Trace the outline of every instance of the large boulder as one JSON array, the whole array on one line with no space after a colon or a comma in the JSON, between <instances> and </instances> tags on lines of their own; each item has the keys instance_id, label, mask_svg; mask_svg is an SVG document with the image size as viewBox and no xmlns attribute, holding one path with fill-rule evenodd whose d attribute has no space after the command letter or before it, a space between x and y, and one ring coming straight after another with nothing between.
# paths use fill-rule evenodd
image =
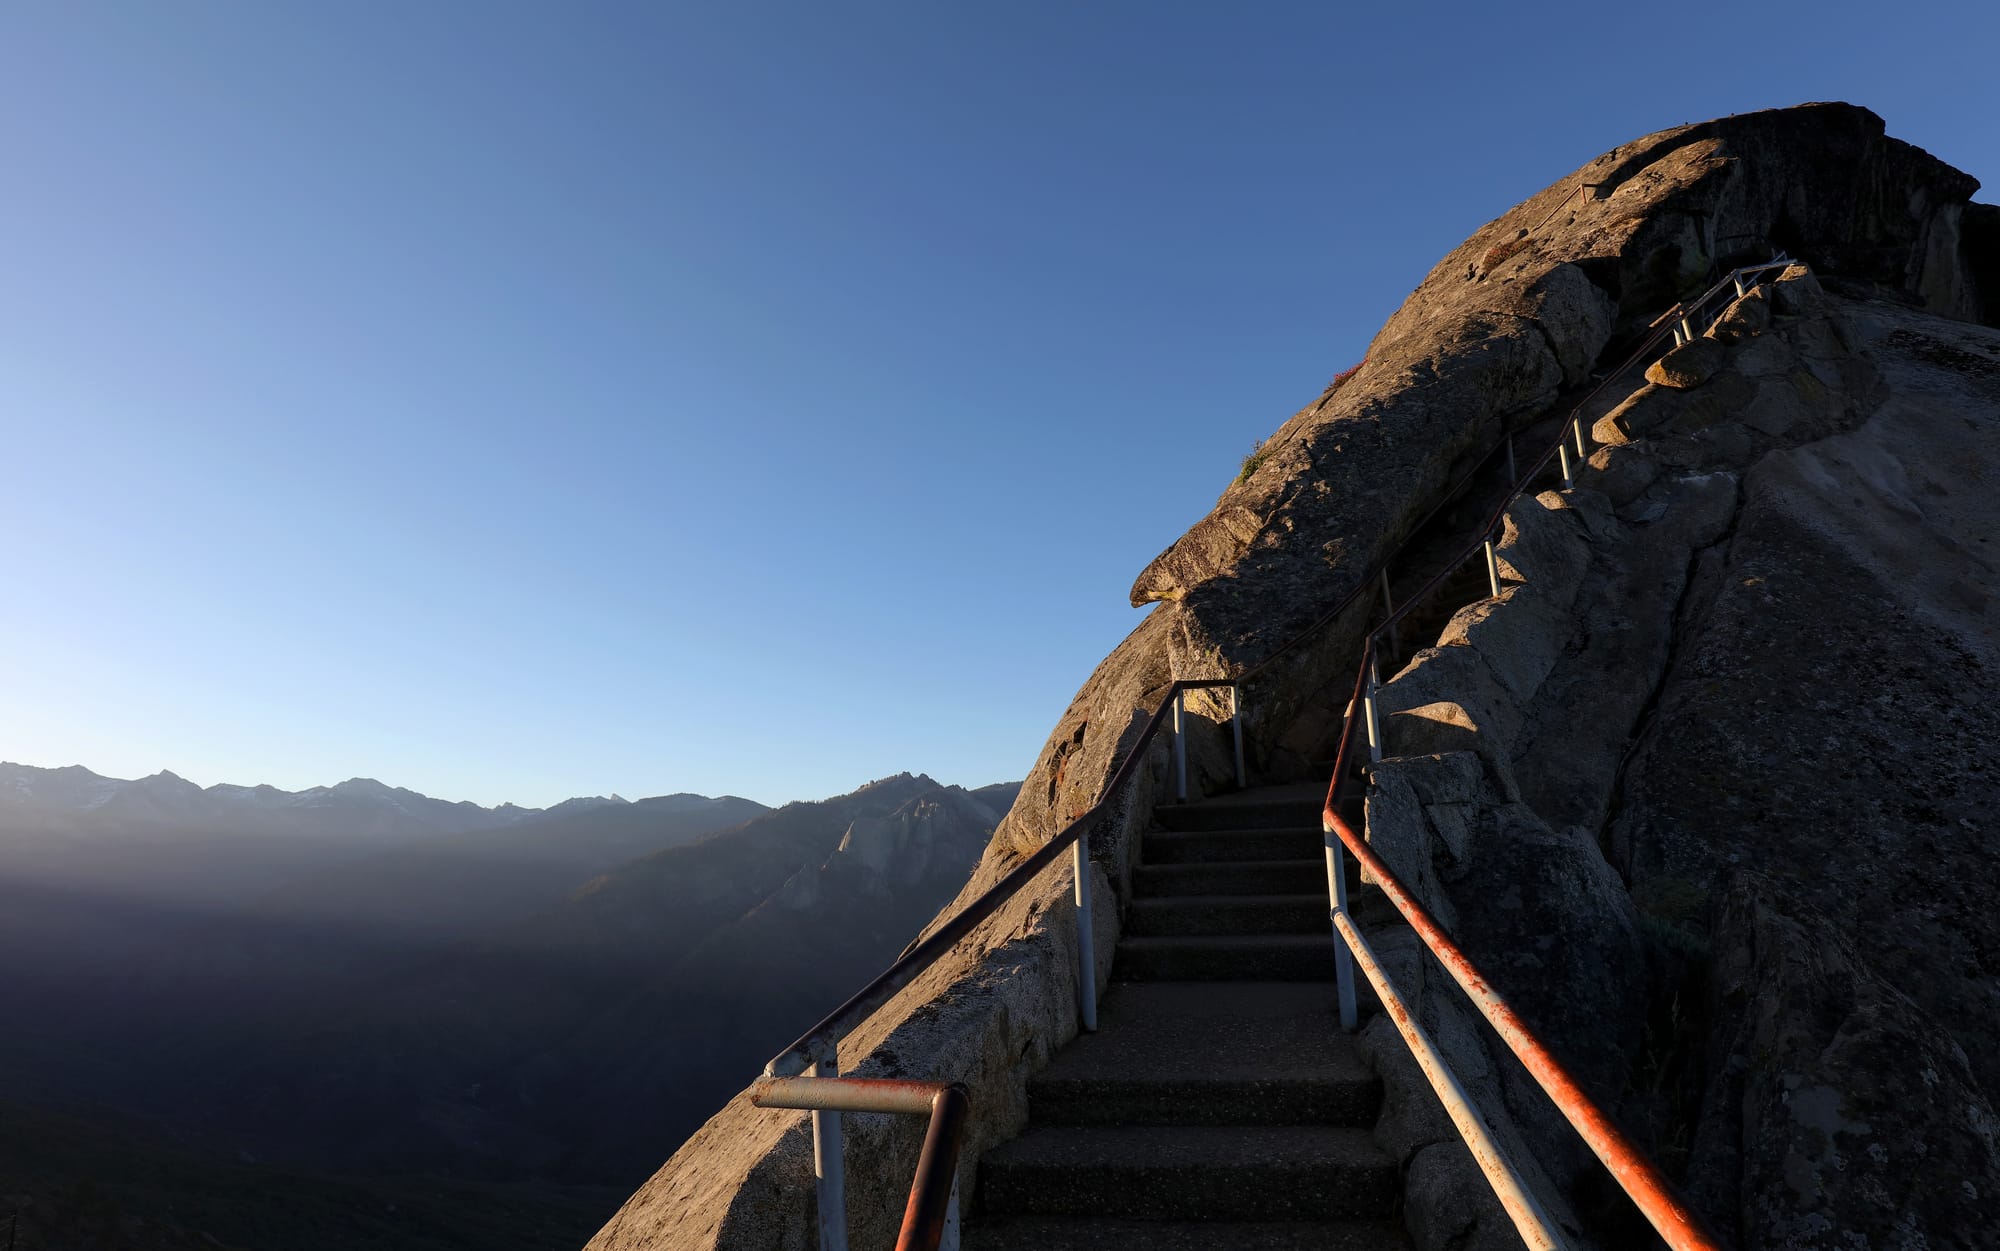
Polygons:
<instances>
[{"instance_id":1,"label":"large boulder","mask_svg":"<svg viewBox=\"0 0 2000 1251\"><path fill-rule=\"evenodd\" d=\"M1570 638L1571 626L1566 603L1534 584L1514 584L1503 588L1502 594L1467 605L1451 618L1438 639L1441 647L1465 646L1479 654L1494 677L1518 704L1525 706L1554 667Z\"/></svg>"},{"instance_id":2,"label":"large boulder","mask_svg":"<svg viewBox=\"0 0 2000 1251\"><path fill-rule=\"evenodd\" d=\"M1498 773L1505 774L1522 720L1521 708L1477 650L1460 645L1421 650L1400 673L1377 690L1377 708L1386 754L1398 756L1468 751L1478 754Z\"/></svg>"},{"instance_id":3,"label":"large boulder","mask_svg":"<svg viewBox=\"0 0 2000 1251\"><path fill-rule=\"evenodd\" d=\"M1662 386L1680 390L1687 390L1700 386L1722 368L1727 359L1727 352L1723 344L1714 339L1703 337L1677 346L1649 366L1645 374L1647 381Z\"/></svg>"},{"instance_id":4,"label":"large boulder","mask_svg":"<svg viewBox=\"0 0 2000 1251\"><path fill-rule=\"evenodd\" d=\"M1574 597L1590 561L1587 523L1559 497L1544 496L1524 496L1513 503L1504 514L1502 532L1495 546L1495 568L1503 580L1534 585L1545 600L1565 608Z\"/></svg>"},{"instance_id":5,"label":"large boulder","mask_svg":"<svg viewBox=\"0 0 2000 1251\"><path fill-rule=\"evenodd\" d=\"M1730 303L1705 334L1709 339L1728 345L1740 343L1766 330L1771 323L1772 313L1768 295L1764 287L1759 286Z\"/></svg>"}]
</instances>

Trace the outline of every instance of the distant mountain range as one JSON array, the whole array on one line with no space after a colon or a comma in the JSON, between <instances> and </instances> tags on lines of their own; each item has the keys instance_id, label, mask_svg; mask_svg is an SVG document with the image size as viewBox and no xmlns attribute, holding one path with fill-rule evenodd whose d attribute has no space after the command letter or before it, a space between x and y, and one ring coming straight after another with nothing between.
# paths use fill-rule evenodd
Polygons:
<instances>
[{"instance_id":1,"label":"distant mountain range","mask_svg":"<svg viewBox=\"0 0 2000 1251\"><path fill-rule=\"evenodd\" d=\"M453 913L478 912L483 904L455 897L459 891L480 895L495 872L515 879L493 904L554 897L570 885L673 842L732 826L769 809L745 798L676 794L629 802L617 796L572 798L547 809L448 802L365 778L294 792L263 786L220 784L202 788L166 770L137 780L108 779L80 766L49 769L0 762L0 882L61 892L80 891L174 908L234 912L257 908L264 891L295 891L272 906L313 908L310 899L339 897L362 910L352 918L425 926L431 905ZM420 907L409 891L421 880L440 887L446 879L451 886ZM341 897L336 878L358 887L364 877L390 893L380 901L358 888Z\"/></svg>"},{"instance_id":2,"label":"distant mountain range","mask_svg":"<svg viewBox=\"0 0 2000 1251\"><path fill-rule=\"evenodd\" d=\"M496 828L603 807L678 812L731 803L758 806L747 800L676 794L630 802L617 795L572 798L543 810L508 803L489 808L466 801L450 802L365 777L290 793L268 785L215 784L204 788L165 770L134 781L105 777L79 765L48 769L0 761L0 829L30 825L42 831L117 832L197 826L268 834L336 831L344 837L415 835L424 832L459 833Z\"/></svg>"},{"instance_id":3,"label":"distant mountain range","mask_svg":"<svg viewBox=\"0 0 2000 1251\"><path fill-rule=\"evenodd\" d=\"M203 1157L227 1162L228 1197L205 1232L232 1246L270 1245L275 1220L287 1247L347 1246L324 1197L353 1187L314 1185L314 1227L286 1225L286 1192L317 1176L372 1177L403 1194L417 1177L452 1177L468 1196L500 1183L523 1209L522 1230L576 1227L576 1244L589 1236L592 1193L610 1207L783 1045L890 960L964 883L1019 784L967 790L904 773L831 799L773 809L736 797L585 798L541 810L449 803L364 778L303 791L191 784L167 772L126 782L86 771L0 764L0 1020L0 1098L76 1131L81 1158L103 1157L115 1124L121 1162L171 1150L177 1177ZM244 1175L267 1167L268 1211ZM147 1207L145 1194L116 1192L108 1202ZM467 1222L492 1247L491 1222Z\"/></svg>"}]
</instances>

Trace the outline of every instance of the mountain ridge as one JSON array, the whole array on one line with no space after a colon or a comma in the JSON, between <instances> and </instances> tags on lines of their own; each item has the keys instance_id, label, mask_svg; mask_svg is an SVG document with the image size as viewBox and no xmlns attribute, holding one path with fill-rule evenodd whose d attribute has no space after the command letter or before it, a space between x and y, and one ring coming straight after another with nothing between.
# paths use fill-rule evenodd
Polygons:
<instances>
[{"instance_id":1,"label":"mountain ridge","mask_svg":"<svg viewBox=\"0 0 2000 1251\"><path fill-rule=\"evenodd\" d=\"M184 805L198 799L212 801L209 811L184 808L180 811L119 807L120 815L130 819L156 815L162 824L210 816L240 821L246 802L255 810L270 811L328 806L330 800L382 805L453 830L498 827L591 807L638 804L658 806L675 801L753 801L734 795L706 796L684 791L627 801L622 795L574 796L539 809L508 802L487 806L468 800L446 800L361 775L340 782L289 791L264 783L251 784L220 782L203 786L165 768L140 778L124 779L101 774L81 764L45 767L0 760L0 825L29 816L94 811L138 797L167 798Z\"/></svg>"},{"instance_id":2,"label":"mountain ridge","mask_svg":"<svg viewBox=\"0 0 2000 1251\"><path fill-rule=\"evenodd\" d=\"M582 797L519 821L454 830L411 819L396 838L357 833L337 857L325 853L339 838L190 833L128 797L214 795L286 819L298 812L391 814L437 801L367 778L296 792L244 787L199 788L168 771L127 782L74 766L60 770L0 770L0 1001L37 1029L0 1034L0 1108L83 1118L62 1133L100 1159L161 1160L158 1143L187 1154L184 1185L200 1186L199 1160L214 1162L214 1185L190 1197L200 1209L228 1201L212 1232L238 1246L245 1219L285 1224L285 1198L253 1203L234 1178L257 1175L316 1202L322 1177L354 1178L338 1202L350 1205L444 1176L467 1197L517 1190L522 1214L580 1242L648 1165L720 1105L745 1065L753 1066L825 1011L844 984L877 973L963 883L1013 796L1014 784L948 788L924 773L891 773L844 795L769 808L735 796ZM66 867L95 873L52 884L25 873L36 846L76 849ZM166 1230L190 1207L161 1210L148 1193L105 1195ZM92 837L32 835L62 805ZM59 1167L29 1189L72 1206ZM593 1187L595 1210L564 1197ZM40 805L4 802L38 786Z\"/></svg>"}]
</instances>

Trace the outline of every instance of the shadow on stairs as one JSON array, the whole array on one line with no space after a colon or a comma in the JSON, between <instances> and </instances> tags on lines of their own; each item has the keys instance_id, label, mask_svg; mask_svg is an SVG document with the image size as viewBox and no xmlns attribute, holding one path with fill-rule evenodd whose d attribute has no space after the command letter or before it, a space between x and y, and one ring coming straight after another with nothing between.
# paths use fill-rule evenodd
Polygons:
<instances>
[{"instance_id":1,"label":"shadow on stairs","mask_svg":"<svg viewBox=\"0 0 2000 1251\"><path fill-rule=\"evenodd\" d=\"M1157 829L1144 834L1131 903L1095 1034L1079 1035L1030 1081L1027 1130L986 1154L963 1243L967 1251L1070 1251L1109 1247L1160 1248L1164 1251L1356 1251L1409 1246L1396 1212L1401 1190L1397 1164L1371 1137L1381 1101L1380 1084L1338 1023L1320 807L1323 787L1256 788L1219 799L1156 809Z\"/></svg>"}]
</instances>

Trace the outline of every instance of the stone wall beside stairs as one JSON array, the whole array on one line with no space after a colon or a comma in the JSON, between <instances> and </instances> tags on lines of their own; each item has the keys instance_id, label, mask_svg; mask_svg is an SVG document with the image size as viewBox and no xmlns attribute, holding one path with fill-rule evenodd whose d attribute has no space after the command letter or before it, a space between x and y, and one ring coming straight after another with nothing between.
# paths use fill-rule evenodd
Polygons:
<instances>
[{"instance_id":1,"label":"stone wall beside stairs","mask_svg":"<svg viewBox=\"0 0 2000 1251\"><path fill-rule=\"evenodd\" d=\"M1730 609L1774 574L1770 534L1792 534L1803 508L1773 519L1767 482L1813 482L1819 499L1867 517L1868 473L1909 496L1906 478L1875 457L1856 479L1798 477L1798 465L1857 460L1852 434L1893 409L1860 311L1828 296L1802 267L1734 304L1709 333L1656 363L1643 386L1595 423L1600 447L1574 489L1521 499L1509 510L1500 551L1501 594L1468 605L1379 692L1387 757L1373 767L1366 819L1370 843L1595 1097L1686 1184L1712 1223L1745 1246L1953 1246L1995 1246L1976 1209L2000 1182L2000 1125L1950 1024L1956 975L1905 974L1905 987L1939 986L1923 1004L1899 995L1808 899L1810 888L1739 871L1732 822L1784 831L1789 813L1752 801L1760 774L1781 788L1816 745L1786 738L1782 765L1752 736L1722 744L1703 732L1721 716L1779 727L1833 698L1870 700L1865 666L1794 675L1789 685L1714 684L1715 668L1688 668L1688 640L1726 629L1709 647L1798 647ZM1554 1109L1409 934L1391 925L1376 936L1418 1015L1555 1214L1586 1240L1619 1247L1644 1234ZM1405 1160L1406 1210L1421 1248L1519 1245L1387 1021L1370 1024L1371 1050L1389 1088L1384 1143ZM1845 881L1861 846L1826 844L1824 817L1787 835L1784 878ZM1995 379L1966 330L1947 346L1911 348ZM1844 558L1818 546L1814 561L1785 575L1845 586ZM1820 611L1834 637L1865 637L1889 618L1847 619L1829 600ZM1937 444L1948 423L1896 431L1904 463ZM1973 1043L1997 993L1989 976L1956 1032ZM1886 536L1905 522L1885 510L1883 539L1850 538L1850 551L1910 546ZM1890 1057L1899 1050L1931 1075L1920 1099ZM1739 657L1739 672L1788 671L1785 654ZM1931 939L1939 956L1965 942L1969 917ZM1907 372L1897 382L1936 393L1943 384ZM1699 771L1675 765L1699 734ZM1946 605L1960 582L1928 575ZM1966 424L2000 423L2000 402ZM1913 780L1907 812L1931 801ZM1964 515L1949 543L1968 542Z\"/></svg>"},{"instance_id":2,"label":"stone wall beside stairs","mask_svg":"<svg viewBox=\"0 0 2000 1251\"><path fill-rule=\"evenodd\" d=\"M1077 914L1068 857L1048 869L897 996L859 1025L840 1045L842 1075L965 1083L971 1092L957 1178L960 1196L973 1195L980 1161L986 1150L1017 1135L1027 1120L1028 1081L1077 1031ZM817 1251L811 1127L807 1113L755 1108L746 1089L693 1135L589 1242L587 1251ZM846 1114L843 1152L850 1247L892 1246L909 1192L926 1125L920 1117ZM1130 878L1137 837L1170 785L1165 737L1154 745L1121 804L1110 811L1090 862L1097 983L1106 983L1119 930L1120 883ZM933 929L985 892L1013 863L989 856L964 889L929 927Z\"/></svg>"}]
</instances>

